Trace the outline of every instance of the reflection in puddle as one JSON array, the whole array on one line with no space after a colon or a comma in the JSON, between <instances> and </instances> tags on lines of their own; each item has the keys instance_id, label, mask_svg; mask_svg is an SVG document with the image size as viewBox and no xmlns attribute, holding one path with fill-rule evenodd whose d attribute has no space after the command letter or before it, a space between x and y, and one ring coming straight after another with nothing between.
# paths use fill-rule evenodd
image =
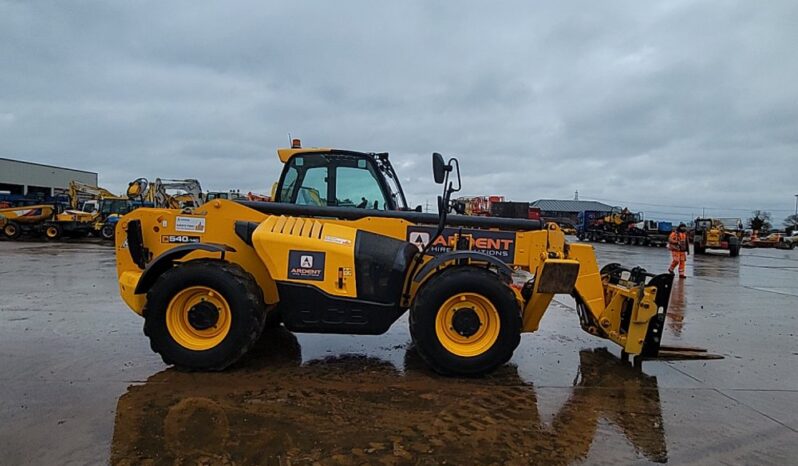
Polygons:
<instances>
[{"instance_id":1,"label":"reflection in puddle","mask_svg":"<svg viewBox=\"0 0 798 466\"><path fill-rule=\"evenodd\" d=\"M692 260L693 272L693 276L697 277L714 278L732 278L739 277L740 273L740 262L744 259L725 257L720 253L718 254L694 255Z\"/></svg>"},{"instance_id":2,"label":"reflection in puddle","mask_svg":"<svg viewBox=\"0 0 798 466\"><path fill-rule=\"evenodd\" d=\"M666 322L667 326L675 337L680 337L681 335L687 302L685 295L685 280L678 279L673 281L668 309Z\"/></svg>"},{"instance_id":3,"label":"reflection in puddle","mask_svg":"<svg viewBox=\"0 0 798 466\"><path fill-rule=\"evenodd\" d=\"M521 464L532 462L568 463L586 459L592 450L611 448L601 441L611 430L625 436L631 448L613 445L612 456L619 460L668 461L656 378L639 373L604 350L582 350L573 386L565 389L570 394L550 422L544 422L538 410L538 395L534 386L521 380L514 366L505 366L487 379L444 379L428 372L412 348L406 352L403 371L380 359L357 356L340 356L301 364L301 352L295 336L282 329L267 332L252 355L233 370L222 373L183 373L170 369L154 375L141 385L131 386L118 402L111 456L112 464L361 464L365 463L414 464Z\"/></svg>"}]
</instances>

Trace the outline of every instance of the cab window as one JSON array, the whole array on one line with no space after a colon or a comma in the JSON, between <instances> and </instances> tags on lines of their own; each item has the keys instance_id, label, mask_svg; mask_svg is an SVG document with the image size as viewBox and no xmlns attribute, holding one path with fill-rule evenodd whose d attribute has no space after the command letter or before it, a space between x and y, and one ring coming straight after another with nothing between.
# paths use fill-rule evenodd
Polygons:
<instances>
[{"instance_id":1,"label":"cab window","mask_svg":"<svg viewBox=\"0 0 798 466\"><path fill-rule=\"evenodd\" d=\"M298 172L297 168L293 162L287 171L283 181L282 188L279 194L279 200L283 202L290 202L292 197L293 190L297 180Z\"/></svg>"},{"instance_id":2,"label":"cab window","mask_svg":"<svg viewBox=\"0 0 798 466\"><path fill-rule=\"evenodd\" d=\"M285 173L279 193L278 201L301 205L320 206L327 206L329 174L328 169L329 161L324 157L311 157L295 156L289 163L288 168Z\"/></svg>"},{"instance_id":3,"label":"cab window","mask_svg":"<svg viewBox=\"0 0 798 466\"><path fill-rule=\"evenodd\" d=\"M342 207L351 207L380 210L387 210L386 200L371 165L361 158L355 166L339 166L336 170L336 205Z\"/></svg>"},{"instance_id":4,"label":"cab window","mask_svg":"<svg viewBox=\"0 0 798 466\"><path fill-rule=\"evenodd\" d=\"M313 167L305 171L301 186L298 191L295 203L299 205L327 206L327 187L328 179L326 167Z\"/></svg>"}]
</instances>

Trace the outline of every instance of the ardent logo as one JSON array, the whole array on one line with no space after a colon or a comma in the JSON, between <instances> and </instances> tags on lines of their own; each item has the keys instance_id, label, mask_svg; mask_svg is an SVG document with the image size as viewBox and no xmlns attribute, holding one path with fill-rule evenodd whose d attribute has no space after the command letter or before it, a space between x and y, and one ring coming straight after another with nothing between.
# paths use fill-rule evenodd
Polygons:
<instances>
[{"instance_id":1,"label":"ardent logo","mask_svg":"<svg viewBox=\"0 0 798 466\"><path fill-rule=\"evenodd\" d=\"M426 232L418 231L410 232L408 241L418 247L420 251L429 243L430 239L430 233Z\"/></svg>"},{"instance_id":2,"label":"ardent logo","mask_svg":"<svg viewBox=\"0 0 798 466\"><path fill-rule=\"evenodd\" d=\"M495 257L506 263L513 263L515 251L515 233L506 231L496 231L473 229L445 228L442 234L433 240L431 237L436 228L415 226L409 226L407 232L407 241L415 245L421 250L432 241L426 254L435 255L442 254L451 250L450 243L456 233L460 233L471 236L473 243L473 250Z\"/></svg>"},{"instance_id":3,"label":"ardent logo","mask_svg":"<svg viewBox=\"0 0 798 466\"><path fill-rule=\"evenodd\" d=\"M288 278L290 279L322 281L324 279L325 257L325 252L307 251L297 251L289 250L288 271Z\"/></svg>"}]
</instances>

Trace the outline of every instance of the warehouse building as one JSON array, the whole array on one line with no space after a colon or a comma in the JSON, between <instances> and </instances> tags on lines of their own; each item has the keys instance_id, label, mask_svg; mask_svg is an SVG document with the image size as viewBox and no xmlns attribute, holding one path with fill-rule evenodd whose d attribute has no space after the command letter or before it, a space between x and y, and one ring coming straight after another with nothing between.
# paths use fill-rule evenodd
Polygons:
<instances>
[{"instance_id":1,"label":"warehouse building","mask_svg":"<svg viewBox=\"0 0 798 466\"><path fill-rule=\"evenodd\" d=\"M585 211L608 212L612 210L613 207L597 201L565 200L542 199L532 202L531 207L539 208L541 216L548 221L553 221L559 223L569 223L573 225L577 225L577 216L579 212Z\"/></svg>"},{"instance_id":2,"label":"warehouse building","mask_svg":"<svg viewBox=\"0 0 798 466\"><path fill-rule=\"evenodd\" d=\"M75 180L96 187L98 183L98 174L93 172L4 158L0 158L0 193L35 196L39 195L50 196L64 192L68 189L70 181Z\"/></svg>"}]
</instances>

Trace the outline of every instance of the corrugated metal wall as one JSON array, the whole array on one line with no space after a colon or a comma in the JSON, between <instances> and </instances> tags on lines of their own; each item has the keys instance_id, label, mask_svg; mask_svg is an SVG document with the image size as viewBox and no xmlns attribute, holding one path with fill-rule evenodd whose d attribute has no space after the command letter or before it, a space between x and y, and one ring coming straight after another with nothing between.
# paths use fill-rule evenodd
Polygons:
<instances>
[{"instance_id":1,"label":"corrugated metal wall","mask_svg":"<svg viewBox=\"0 0 798 466\"><path fill-rule=\"evenodd\" d=\"M97 187L98 179L97 173L14 160L0 158L0 185L12 185L63 190L67 189L69 182L75 180Z\"/></svg>"}]
</instances>

